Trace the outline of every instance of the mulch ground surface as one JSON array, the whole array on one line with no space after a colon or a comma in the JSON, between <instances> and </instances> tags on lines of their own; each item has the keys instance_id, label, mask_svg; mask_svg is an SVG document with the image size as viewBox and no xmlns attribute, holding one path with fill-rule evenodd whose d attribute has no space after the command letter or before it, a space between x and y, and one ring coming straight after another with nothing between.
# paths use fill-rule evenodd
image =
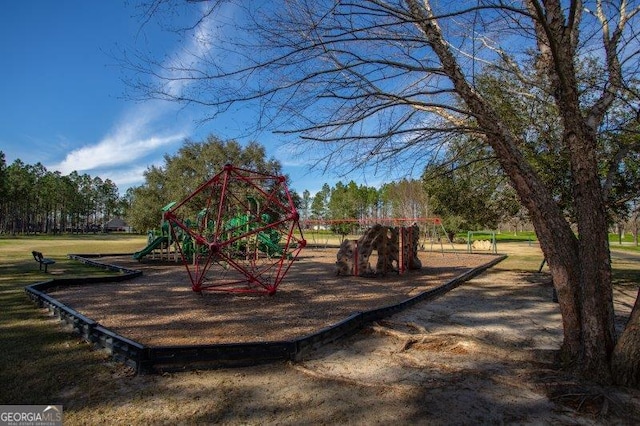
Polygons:
<instances>
[{"instance_id":1,"label":"mulch ground surface","mask_svg":"<svg viewBox=\"0 0 640 426\"><path fill-rule=\"evenodd\" d=\"M488 254L421 252L419 256L423 265L421 270L372 278L335 275L336 249L324 249L306 249L292 266L274 295L228 293L224 292L193 292L185 267L180 263L148 259L138 262L128 256L103 257L99 261L144 271L142 276L125 282L91 284L53 289L48 293L61 302L123 336L149 346L180 345L196 345L287 340L304 336L337 323L355 313L399 303L426 290L444 284L470 270L494 260L495 256ZM224 272L213 268L209 273L219 278Z\"/></svg>"}]
</instances>

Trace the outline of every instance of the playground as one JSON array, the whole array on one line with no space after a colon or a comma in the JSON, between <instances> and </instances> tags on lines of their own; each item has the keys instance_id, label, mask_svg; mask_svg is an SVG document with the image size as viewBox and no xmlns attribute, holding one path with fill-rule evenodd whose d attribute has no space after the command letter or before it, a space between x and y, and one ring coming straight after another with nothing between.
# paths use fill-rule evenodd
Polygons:
<instances>
[{"instance_id":1,"label":"playground","mask_svg":"<svg viewBox=\"0 0 640 426\"><path fill-rule=\"evenodd\" d=\"M190 346L296 341L324 330L337 328L335 335L318 337L321 341L331 341L343 335L339 325L347 320L349 329L355 329L370 320L360 319L358 314L399 307L473 271L501 261L495 256L441 251L437 253L420 250L422 233L417 221L409 226L390 226L377 223L367 227L357 240L345 239L339 248L307 247L297 212L283 177L262 174L228 165L180 202L172 202L163 207L159 233L148 233L148 246L130 256L103 256L91 261L143 273L123 283L99 283L89 286L64 286L42 289L62 305L53 311L69 307L79 314L88 340L100 339L92 334L94 321L114 333L144 346L135 350L133 362L137 369L150 368L158 358L141 355L145 347ZM298 356L301 344L285 351L289 358ZM388 314L381 313L370 318L382 318ZM275 292L284 281L285 289ZM252 362L248 354L242 361Z\"/></svg>"},{"instance_id":2,"label":"playground","mask_svg":"<svg viewBox=\"0 0 640 426\"><path fill-rule=\"evenodd\" d=\"M344 239L339 247L308 246L285 177L262 174L228 165L180 202L169 203L161 209L160 231L148 232L147 246L130 255L69 255L79 261L121 272L121 277L91 280L91 284L63 280L42 282L26 288L30 298L69 324L86 340L108 349L114 357L142 372L201 366L222 366L231 363L253 364L266 361L299 359L303 353L351 334L366 325L448 290L504 259L492 253L484 255L441 250L437 252L424 250L425 223L442 226L438 218L396 219L387 219L388 224L348 222L348 227L363 230L357 239ZM281 283L287 284L277 292Z\"/></svg>"}]
</instances>

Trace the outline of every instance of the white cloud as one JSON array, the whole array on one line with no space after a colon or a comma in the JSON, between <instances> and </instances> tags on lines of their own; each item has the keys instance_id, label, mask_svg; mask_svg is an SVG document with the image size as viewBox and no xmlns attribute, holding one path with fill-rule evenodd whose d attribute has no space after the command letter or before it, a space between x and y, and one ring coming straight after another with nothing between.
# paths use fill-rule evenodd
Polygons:
<instances>
[{"instance_id":1,"label":"white cloud","mask_svg":"<svg viewBox=\"0 0 640 426\"><path fill-rule=\"evenodd\" d=\"M190 39L188 44L184 46L166 62L162 68L170 71L164 76L167 82L165 89L170 96L175 97L180 97L183 92L193 81L199 77L199 73L195 70L199 69L198 63L207 57L212 50L213 46L211 41L217 37L216 20L210 17L207 17L199 23ZM203 14L208 9L208 4L204 3L201 9Z\"/></svg>"},{"instance_id":2,"label":"white cloud","mask_svg":"<svg viewBox=\"0 0 640 426\"><path fill-rule=\"evenodd\" d=\"M124 192L128 187L135 186L142 184L144 180L143 175L146 170L147 170L148 166L141 166L137 165L126 168L114 170L104 174L104 176L114 182L119 188L120 192Z\"/></svg>"},{"instance_id":3,"label":"white cloud","mask_svg":"<svg viewBox=\"0 0 640 426\"><path fill-rule=\"evenodd\" d=\"M176 112L178 105L158 101L147 103L136 107L129 111L114 127L108 134L95 144L83 146L68 153L62 161L50 167L65 174L75 171L83 172L130 164L153 153L162 148L183 140L189 135L187 131L171 131L161 130L168 115ZM213 19L205 19L197 29L196 33L187 46L183 48L174 56L176 64L183 64L196 61L205 56L212 46L207 40L214 34ZM172 95L179 96L182 91L186 89L189 81L180 66L164 68L176 70L166 77L170 80L169 89Z\"/></svg>"},{"instance_id":4,"label":"white cloud","mask_svg":"<svg viewBox=\"0 0 640 426\"><path fill-rule=\"evenodd\" d=\"M63 174L67 174L75 170L79 172L106 168L112 166L122 166L133 162L163 147L183 140L188 134L184 131L155 133L152 128L156 126L167 109L146 105L135 109L124 117L111 133L94 145L87 145L69 152L61 162L50 166L51 169L59 171Z\"/></svg>"}]
</instances>

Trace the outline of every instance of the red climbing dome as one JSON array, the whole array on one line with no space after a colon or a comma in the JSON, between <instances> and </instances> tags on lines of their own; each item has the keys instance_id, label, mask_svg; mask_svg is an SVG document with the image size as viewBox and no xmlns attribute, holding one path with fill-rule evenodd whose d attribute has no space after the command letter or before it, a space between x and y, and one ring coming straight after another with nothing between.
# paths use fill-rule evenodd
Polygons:
<instances>
[{"instance_id":1,"label":"red climbing dome","mask_svg":"<svg viewBox=\"0 0 640 426\"><path fill-rule=\"evenodd\" d=\"M194 291L219 291L261 293L273 294L302 249L306 244L298 221L299 215L294 205L284 177L269 175L239 168L226 164L222 171L203 184L184 200L176 204L165 213L164 218L170 223L172 238L176 242Z\"/></svg>"}]
</instances>

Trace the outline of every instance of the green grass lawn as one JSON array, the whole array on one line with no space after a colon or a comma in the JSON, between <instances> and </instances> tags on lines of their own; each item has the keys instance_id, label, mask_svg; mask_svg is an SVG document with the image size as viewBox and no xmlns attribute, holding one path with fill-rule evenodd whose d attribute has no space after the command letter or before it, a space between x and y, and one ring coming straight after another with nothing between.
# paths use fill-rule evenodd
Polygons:
<instances>
[{"instance_id":1,"label":"green grass lawn","mask_svg":"<svg viewBox=\"0 0 640 426\"><path fill-rule=\"evenodd\" d=\"M537 243L537 237L534 231L522 231L517 233L511 232L495 232L495 236L497 244L508 242L526 242ZM640 253L640 245L636 245L633 240L633 235L630 233L626 233L622 239L616 233L609 233L609 239L610 247L615 250L620 250L631 251ZM491 232L474 232L473 237L474 240L485 239L491 239ZM456 238L466 240L468 235L466 232L456 234Z\"/></svg>"},{"instance_id":2,"label":"green grass lawn","mask_svg":"<svg viewBox=\"0 0 640 426\"><path fill-rule=\"evenodd\" d=\"M495 231L473 231L473 240L490 239L492 238L492 234L494 234L497 242L537 242L537 237L534 231L521 231L517 232ZM456 239L463 239L466 241L469 233L465 231L456 234Z\"/></svg>"},{"instance_id":3,"label":"green grass lawn","mask_svg":"<svg viewBox=\"0 0 640 426\"><path fill-rule=\"evenodd\" d=\"M44 316L45 311L37 309L25 294L24 286L57 277L72 277L93 276L109 272L67 259L68 253L131 253L146 246L146 236L116 235L84 235L74 236L0 238L0 348L0 404L56 404L61 391L79 386L85 387L88 396L96 390L88 385L105 373L106 354L93 350L87 343L81 343L78 338L61 331L57 320ZM37 264L31 254L32 250L42 251L45 257L54 259L56 263L48 267L49 273L40 272Z\"/></svg>"},{"instance_id":4,"label":"green grass lawn","mask_svg":"<svg viewBox=\"0 0 640 426\"><path fill-rule=\"evenodd\" d=\"M633 236L629 232L621 240L617 234L609 234L609 240L610 246L612 250L620 250L640 253L640 245L636 245L633 240Z\"/></svg>"}]
</instances>

